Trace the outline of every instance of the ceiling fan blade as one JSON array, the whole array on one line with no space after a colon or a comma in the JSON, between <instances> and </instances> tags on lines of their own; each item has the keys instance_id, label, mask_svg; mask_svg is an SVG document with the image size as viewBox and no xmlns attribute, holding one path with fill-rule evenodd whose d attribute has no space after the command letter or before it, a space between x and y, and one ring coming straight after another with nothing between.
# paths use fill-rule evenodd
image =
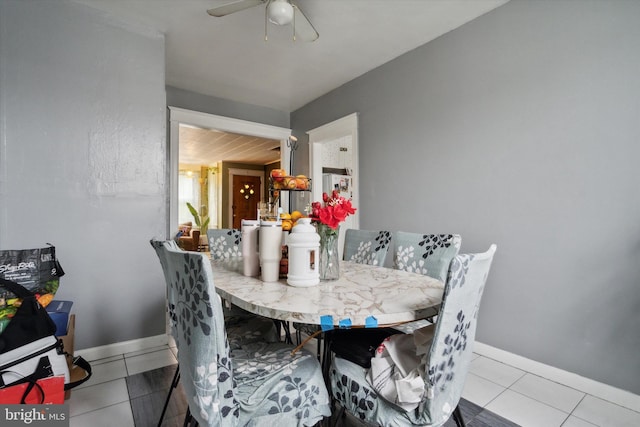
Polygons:
<instances>
[{"instance_id":1,"label":"ceiling fan blade","mask_svg":"<svg viewBox=\"0 0 640 427\"><path fill-rule=\"evenodd\" d=\"M266 3L266 0L241 0L232 3L210 9L206 10L208 14L215 17L220 17L262 4Z\"/></svg>"},{"instance_id":2,"label":"ceiling fan blade","mask_svg":"<svg viewBox=\"0 0 640 427\"><path fill-rule=\"evenodd\" d=\"M295 38L307 42L312 42L318 39L319 35L311 23L300 9L296 5L292 3L294 10L294 24Z\"/></svg>"}]
</instances>

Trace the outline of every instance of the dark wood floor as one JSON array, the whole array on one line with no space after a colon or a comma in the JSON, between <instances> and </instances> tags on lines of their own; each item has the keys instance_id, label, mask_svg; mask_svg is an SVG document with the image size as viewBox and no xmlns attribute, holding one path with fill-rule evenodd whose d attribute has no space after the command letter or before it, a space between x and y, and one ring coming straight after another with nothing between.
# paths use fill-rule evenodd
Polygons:
<instances>
[{"instance_id":1,"label":"dark wood floor","mask_svg":"<svg viewBox=\"0 0 640 427\"><path fill-rule=\"evenodd\" d=\"M126 379L134 420L136 427L147 427L156 426L176 369L177 365L173 365L130 376ZM462 399L460 405L463 417L468 427L518 427L518 425L507 420L466 400ZM182 426L187 408L187 402L182 387L178 387L173 393L162 425L167 427ZM362 426L358 420L352 417L346 417L337 426ZM451 418L444 427L456 427L455 422Z\"/></svg>"}]
</instances>

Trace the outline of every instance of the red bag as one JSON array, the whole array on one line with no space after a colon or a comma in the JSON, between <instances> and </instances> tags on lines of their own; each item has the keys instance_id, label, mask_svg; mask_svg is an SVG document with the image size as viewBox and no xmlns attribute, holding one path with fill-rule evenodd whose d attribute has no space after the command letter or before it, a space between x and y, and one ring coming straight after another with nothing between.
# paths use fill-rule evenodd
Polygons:
<instances>
[{"instance_id":1,"label":"red bag","mask_svg":"<svg viewBox=\"0 0 640 427\"><path fill-rule=\"evenodd\" d=\"M64 375L61 375L38 379L35 381L24 382L16 385L0 388L0 404L63 404L65 395L64 386L65 379Z\"/></svg>"}]
</instances>

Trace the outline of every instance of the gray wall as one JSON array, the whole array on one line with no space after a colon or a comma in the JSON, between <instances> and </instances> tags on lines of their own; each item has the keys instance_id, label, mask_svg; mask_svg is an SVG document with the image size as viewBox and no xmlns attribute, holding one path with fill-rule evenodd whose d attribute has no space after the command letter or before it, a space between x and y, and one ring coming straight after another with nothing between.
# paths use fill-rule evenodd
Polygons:
<instances>
[{"instance_id":1,"label":"gray wall","mask_svg":"<svg viewBox=\"0 0 640 427\"><path fill-rule=\"evenodd\" d=\"M361 229L383 228L419 232L459 232L463 237L463 252L485 251L494 241L499 247L483 299L477 338L480 342L635 393L640 393L640 210L640 175L637 164L640 157L640 2L636 1L514 1L372 71L294 112L290 120L295 135L302 136L305 131L353 112L359 112ZM302 153L296 157L299 164L307 161Z\"/></svg>"},{"instance_id":2,"label":"gray wall","mask_svg":"<svg viewBox=\"0 0 640 427\"><path fill-rule=\"evenodd\" d=\"M165 133L166 105L164 83L164 39L159 35L141 34L121 23L115 23L86 7L62 1L52 2L1 0L0 7L0 249L37 247L49 242L54 243L66 273L55 298L74 300L73 311L77 314L75 347L79 349L164 333L164 283L159 263L149 244L151 237L163 237L166 224L165 193Z\"/></svg>"},{"instance_id":3,"label":"gray wall","mask_svg":"<svg viewBox=\"0 0 640 427\"><path fill-rule=\"evenodd\" d=\"M289 113L273 109L229 100L201 94L177 88L171 86L167 86L167 105L217 115L250 121L280 127L289 128Z\"/></svg>"}]
</instances>

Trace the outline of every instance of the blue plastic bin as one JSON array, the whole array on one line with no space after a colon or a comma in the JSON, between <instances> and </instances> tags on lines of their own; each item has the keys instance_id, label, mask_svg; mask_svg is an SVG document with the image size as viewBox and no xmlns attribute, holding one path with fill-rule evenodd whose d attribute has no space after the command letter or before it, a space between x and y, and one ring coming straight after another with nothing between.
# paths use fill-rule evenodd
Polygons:
<instances>
[{"instance_id":1,"label":"blue plastic bin","mask_svg":"<svg viewBox=\"0 0 640 427\"><path fill-rule=\"evenodd\" d=\"M56 325L56 331L55 335L59 337L67 335L68 329L68 325L69 317L73 301L56 300L52 300L46 308L49 315Z\"/></svg>"}]
</instances>

